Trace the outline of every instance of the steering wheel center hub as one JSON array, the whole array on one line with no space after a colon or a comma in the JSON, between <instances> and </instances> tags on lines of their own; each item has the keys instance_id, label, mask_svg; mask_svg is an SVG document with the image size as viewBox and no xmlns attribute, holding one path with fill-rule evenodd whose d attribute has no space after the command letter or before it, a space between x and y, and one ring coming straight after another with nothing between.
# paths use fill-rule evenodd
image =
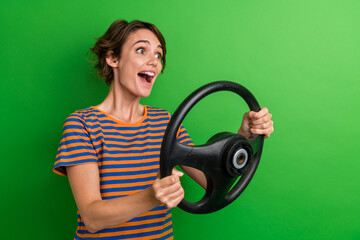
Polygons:
<instances>
[{"instance_id":1,"label":"steering wheel center hub","mask_svg":"<svg viewBox=\"0 0 360 240\"><path fill-rule=\"evenodd\" d=\"M237 169L242 169L246 164L247 163L249 154L248 153L244 148L240 148L235 154L233 158L233 166Z\"/></svg>"}]
</instances>

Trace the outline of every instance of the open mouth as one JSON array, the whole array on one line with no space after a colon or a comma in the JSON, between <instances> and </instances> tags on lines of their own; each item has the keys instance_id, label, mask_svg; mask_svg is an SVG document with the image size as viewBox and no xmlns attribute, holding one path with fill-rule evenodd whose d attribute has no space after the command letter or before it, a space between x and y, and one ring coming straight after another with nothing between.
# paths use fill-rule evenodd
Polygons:
<instances>
[{"instance_id":1,"label":"open mouth","mask_svg":"<svg viewBox=\"0 0 360 240\"><path fill-rule=\"evenodd\" d=\"M138 73L138 76L144 80L149 83L151 83L153 78L154 78L155 74L156 73L146 71Z\"/></svg>"}]
</instances>

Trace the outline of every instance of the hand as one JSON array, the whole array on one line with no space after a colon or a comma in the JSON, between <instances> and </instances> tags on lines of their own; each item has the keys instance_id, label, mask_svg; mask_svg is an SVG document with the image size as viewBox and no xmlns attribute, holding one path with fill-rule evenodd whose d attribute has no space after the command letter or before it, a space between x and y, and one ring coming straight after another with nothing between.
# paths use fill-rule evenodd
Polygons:
<instances>
[{"instance_id":1,"label":"hand","mask_svg":"<svg viewBox=\"0 0 360 240\"><path fill-rule=\"evenodd\" d=\"M244 136L248 138L249 137L253 134L264 134L266 138L271 137L270 136L274 130L272 118L272 114L270 114L267 108L265 107L264 107L258 112L251 111L244 114L241 126L239 130L238 129L238 134L244 135Z\"/></svg>"},{"instance_id":2,"label":"hand","mask_svg":"<svg viewBox=\"0 0 360 240\"><path fill-rule=\"evenodd\" d=\"M184 191L181 185L180 178L182 175L183 177L183 172L179 171L174 168L172 171L172 175L166 177L161 179L159 178L156 179L152 186L155 194L155 198L161 203L165 205L165 206L169 208L173 208L177 206L181 201L184 197Z\"/></svg>"}]
</instances>

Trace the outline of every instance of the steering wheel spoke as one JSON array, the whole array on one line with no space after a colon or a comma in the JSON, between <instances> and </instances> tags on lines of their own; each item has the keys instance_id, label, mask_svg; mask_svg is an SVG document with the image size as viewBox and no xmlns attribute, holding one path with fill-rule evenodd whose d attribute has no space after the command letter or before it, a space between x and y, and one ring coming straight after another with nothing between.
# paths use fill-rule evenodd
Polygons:
<instances>
[{"instance_id":1,"label":"steering wheel spoke","mask_svg":"<svg viewBox=\"0 0 360 240\"><path fill-rule=\"evenodd\" d=\"M218 161L220 157L221 145L217 143L212 143L214 144L199 146L186 146L185 149L188 148L189 150L187 155L181 159L178 159L177 162L179 165L183 165L195 168L206 173L207 173L213 170L213 169L217 169L221 168L221 166ZM183 148L184 145L180 147Z\"/></svg>"}]
</instances>

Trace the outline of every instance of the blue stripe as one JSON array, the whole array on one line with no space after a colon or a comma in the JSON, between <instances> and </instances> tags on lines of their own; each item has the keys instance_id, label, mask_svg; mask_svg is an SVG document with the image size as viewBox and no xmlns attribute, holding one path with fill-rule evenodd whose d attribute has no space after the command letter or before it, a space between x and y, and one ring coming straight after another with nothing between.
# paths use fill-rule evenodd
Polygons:
<instances>
[{"instance_id":1,"label":"blue stripe","mask_svg":"<svg viewBox=\"0 0 360 240\"><path fill-rule=\"evenodd\" d=\"M135 141L142 141L151 139L154 140L162 140L159 142L163 142L162 141L163 136L153 136L139 137L131 139L112 138L110 138L101 136L98 137L93 140L96 142L103 139L106 141L112 141L123 142L127 143Z\"/></svg>"},{"instance_id":2,"label":"blue stripe","mask_svg":"<svg viewBox=\"0 0 360 240\"><path fill-rule=\"evenodd\" d=\"M179 143L180 142L184 140L189 140L191 139L187 136L183 136L185 137L178 138Z\"/></svg>"},{"instance_id":3,"label":"blue stripe","mask_svg":"<svg viewBox=\"0 0 360 240\"><path fill-rule=\"evenodd\" d=\"M62 138L74 136L78 137L79 136L89 138L89 135L84 133L78 132L67 132L69 133L64 133L62 137Z\"/></svg>"},{"instance_id":4,"label":"blue stripe","mask_svg":"<svg viewBox=\"0 0 360 240\"><path fill-rule=\"evenodd\" d=\"M168 120L170 118L158 118L154 119L148 118L149 122L153 122L164 121Z\"/></svg>"},{"instance_id":5,"label":"blue stripe","mask_svg":"<svg viewBox=\"0 0 360 240\"><path fill-rule=\"evenodd\" d=\"M113 180L109 180L101 181L101 185L119 184L134 183L141 182L152 181L156 179L156 176L152 176L154 177L139 178L133 179L129 179Z\"/></svg>"},{"instance_id":6,"label":"blue stripe","mask_svg":"<svg viewBox=\"0 0 360 240\"><path fill-rule=\"evenodd\" d=\"M72 147L61 149L57 151L57 154L61 153L70 152L72 151L85 149L94 151L94 148L90 146L75 146L77 147Z\"/></svg>"},{"instance_id":7,"label":"blue stripe","mask_svg":"<svg viewBox=\"0 0 360 240\"><path fill-rule=\"evenodd\" d=\"M82 139L71 139L73 140L69 140L63 141L63 142L59 144L59 148L60 147L64 145L76 143L85 143L83 142L90 144L91 144L91 141L89 141Z\"/></svg>"},{"instance_id":8,"label":"blue stripe","mask_svg":"<svg viewBox=\"0 0 360 240\"><path fill-rule=\"evenodd\" d=\"M84 130L84 126L74 125L68 124L64 126L63 129L63 130L76 129ZM75 132L76 134L79 132Z\"/></svg>"},{"instance_id":9,"label":"blue stripe","mask_svg":"<svg viewBox=\"0 0 360 240\"><path fill-rule=\"evenodd\" d=\"M75 165L85 163L96 163L96 164L98 163L97 160L91 159L83 159L85 160L81 160L69 162L61 162L55 165L54 164L54 168L65 166Z\"/></svg>"},{"instance_id":10,"label":"blue stripe","mask_svg":"<svg viewBox=\"0 0 360 240\"><path fill-rule=\"evenodd\" d=\"M171 238L169 237L173 237L173 231L170 232L170 233L166 235L162 238L161 239L161 240L165 240ZM172 229L172 225L170 225L164 229L163 232L165 232L169 230L171 227Z\"/></svg>"},{"instance_id":11,"label":"blue stripe","mask_svg":"<svg viewBox=\"0 0 360 240\"><path fill-rule=\"evenodd\" d=\"M131 127L107 126L101 126L101 128L106 129L115 129L119 131L124 131L131 130L136 131L141 129L152 128L165 127L169 124L168 123L164 123L154 124L154 122L156 122L161 121L158 119L147 119L143 121L143 125ZM78 119L69 117L65 120L65 124L66 123L64 127L71 126L74 128L82 127L81 126L73 125L69 122L74 121L83 124L83 122ZM90 122L92 123L99 122L100 124L107 123L113 124L117 124L116 122L107 120L101 120L97 119L93 120L89 119L86 119L86 122ZM86 126L90 129L92 129L99 125L97 123L96 125ZM169 119L163 118L161 119L163 120L167 120Z\"/></svg>"},{"instance_id":12,"label":"blue stripe","mask_svg":"<svg viewBox=\"0 0 360 240\"><path fill-rule=\"evenodd\" d=\"M159 154L155 154L155 155L142 156L138 156L130 157L132 156L122 157L101 157L102 161L106 161L108 160L112 161L131 160L141 160L155 158L159 158Z\"/></svg>"},{"instance_id":13,"label":"blue stripe","mask_svg":"<svg viewBox=\"0 0 360 240\"><path fill-rule=\"evenodd\" d=\"M104 177L119 176L130 176L143 174L154 173L156 172L157 173L159 169L157 168L155 169L146 170L123 172L118 172L104 173L100 173L100 177Z\"/></svg>"},{"instance_id":14,"label":"blue stripe","mask_svg":"<svg viewBox=\"0 0 360 240\"><path fill-rule=\"evenodd\" d=\"M190 140L188 141L181 142L183 143L181 144L187 145L192 144L194 143Z\"/></svg>"},{"instance_id":15,"label":"blue stripe","mask_svg":"<svg viewBox=\"0 0 360 240\"><path fill-rule=\"evenodd\" d=\"M128 145L116 144L106 144L107 147L112 147L117 148L115 147L122 148L128 148L137 147L154 146L161 146L161 142L145 142L147 143L135 144ZM94 148L98 148L102 146L102 144L98 144L94 146L96 147Z\"/></svg>"},{"instance_id":16,"label":"blue stripe","mask_svg":"<svg viewBox=\"0 0 360 240\"><path fill-rule=\"evenodd\" d=\"M167 123L161 123L157 124L151 123L147 123L148 121L146 121L142 122L147 124L142 125L133 127L119 127L117 126L113 128L116 129L120 131L125 131L130 130L137 131L141 129L152 128L165 127L169 124ZM94 128L93 126L88 126L89 129ZM98 122L102 123L101 121ZM104 126L101 127L104 128ZM154 122L156 122L155 120Z\"/></svg>"},{"instance_id":17,"label":"blue stripe","mask_svg":"<svg viewBox=\"0 0 360 240\"><path fill-rule=\"evenodd\" d=\"M80 152L82 153L77 153L66 156L67 155L62 155L56 158L55 161L59 160L60 159L70 159L78 157L87 156L92 156L96 158L98 157L96 155L91 153L92 152Z\"/></svg>"},{"instance_id":18,"label":"blue stripe","mask_svg":"<svg viewBox=\"0 0 360 240\"><path fill-rule=\"evenodd\" d=\"M110 228L99 231L96 233L111 233L124 231L131 230L138 230L146 228L162 226L165 223L163 222L158 222L156 223L152 223L144 224L136 226L119 227L117 228ZM86 234L89 232L86 230L78 230L78 233L82 234Z\"/></svg>"},{"instance_id":19,"label":"blue stripe","mask_svg":"<svg viewBox=\"0 0 360 240\"><path fill-rule=\"evenodd\" d=\"M122 131L114 128L108 128L102 127L102 129L95 131L91 131L91 127L90 130L90 134L93 135L101 134L105 136L106 135L115 135L127 137L132 137L141 135L145 135L149 133L153 134L160 133L164 133L165 131L165 129L157 130L150 130L148 129L143 131L139 131L135 133L123 133L119 131ZM105 129L109 130L109 129L113 130L117 130L117 132L104 132L101 130Z\"/></svg>"},{"instance_id":20,"label":"blue stripe","mask_svg":"<svg viewBox=\"0 0 360 240\"><path fill-rule=\"evenodd\" d=\"M145 148L147 149L135 150L109 150L105 149L98 152L98 155L105 154L103 153L116 154L124 154L141 153L156 152L160 152L161 148ZM93 149L92 147L91 149Z\"/></svg>"},{"instance_id":21,"label":"blue stripe","mask_svg":"<svg viewBox=\"0 0 360 240\"><path fill-rule=\"evenodd\" d=\"M160 218L164 218L169 214L172 212L164 206L159 206L148 212L163 210L165 209L169 211L159 214L151 215L139 217L136 217L132 219L129 221L127 222L137 222L147 220L151 220ZM85 226L83 222L78 222L78 225L81 226ZM80 218L80 215L77 215L78 218Z\"/></svg>"},{"instance_id":22,"label":"blue stripe","mask_svg":"<svg viewBox=\"0 0 360 240\"><path fill-rule=\"evenodd\" d=\"M101 189L100 192L103 193L108 193L119 192L128 191L143 190L149 187L150 186L152 185L150 184L145 184L147 185L139 186L128 187L116 188L111 188Z\"/></svg>"},{"instance_id":23,"label":"blue stripe","mask_svg":"<svg viewBox=\"0 0 360 240\"><path fill-rule=\"evenodd\" d=\"M127 168L137 168L141 167L152 166L159 165L159 161L156 161L152 162L142 163L126 164L116 164L106 165L102 165L102 169L110 169Z\"/></svg>"},{"instance_id":24,"label":"blue stripe","mask_svg":"<svg viewBox=\"0 0 360 240\"><path fill-rule=\"evenodd\" d=\"M169 116L168 113L164 112L165 113L161 113L153 111L148 111L148 116L154 117L161 116L166 116L167 118L165 119L169 120Z\"/></svg>"},{"instance_id":25,"label":"blue stripe","mask_svg":"<svg viewBox=\"0 0 360 240\"><path fill-rule=\"evenodd\" d=\"M171 224L169 227L165 228L165 229L148 232L132 234L129 234L121 236L104 237L98 238L80 238L76 236L75 237L76 239L80 239L97 240L117 240L133 238L134 239L142 237L150 237L153 235L161 234L171 228L172 228ZM165 238L160 238L163 239L167 239ZM87 230L86 233L88 233ZM169 236L171 236L170 233ZM151 239L153 239L152 237ZM78 231L79 233L79 230Z\"/></svg>"}]
</instances>

